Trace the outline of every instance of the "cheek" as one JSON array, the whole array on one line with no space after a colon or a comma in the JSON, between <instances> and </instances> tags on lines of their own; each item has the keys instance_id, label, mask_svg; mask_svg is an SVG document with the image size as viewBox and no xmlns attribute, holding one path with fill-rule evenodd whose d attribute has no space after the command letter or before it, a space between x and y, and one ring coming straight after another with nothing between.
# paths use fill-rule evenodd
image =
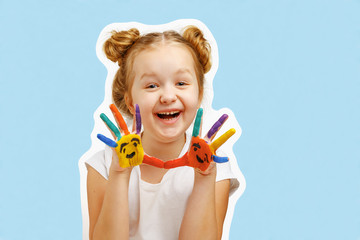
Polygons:
<instances>
[{"instance_id":1,"label":"cheek","mask_svg":"<svg viewBox=\"0 0 360 240\"><path fill-rule=\"evenodd\" d=\"M202 94L200 93L198 85L195 86L192 93L194 105L195 106L198 108L201 102Z\"/></svg>"},{"instance_id":2,"label":"cheek","mask_svg":"<svg viewBox=\"0 0 360 240\"><path fill-rule=\"evenodd\" d=\"M151 93L144 91L139 90L135 91L135 89L132 93L133 98L133 102L134 104L138 104L140 108L141 113L143 109L148 111L149 108L154 105L157 99L157 95L155 93Z\"/></svg>"}]
</instances>

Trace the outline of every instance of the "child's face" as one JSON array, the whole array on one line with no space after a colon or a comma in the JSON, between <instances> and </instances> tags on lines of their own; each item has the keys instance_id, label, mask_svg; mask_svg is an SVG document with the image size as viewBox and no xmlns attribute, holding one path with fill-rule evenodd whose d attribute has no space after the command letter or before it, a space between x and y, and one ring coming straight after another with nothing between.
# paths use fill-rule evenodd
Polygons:
<instances>
[{"instance_id":1,"label":"child's face","mask_svg":"<svg viewBox=\"0 0 360 240\"><path fill-rule=\"evenodd\" d=\"M184 133L193 120L200 103L199 96L199 88L194 67L194 61L191 54L187 48L180 45L163 45L140 52L134 59L133 70L135 74L134 80L131 91L132 101L128 101L130 105L138 104L140 108L141 116L144 129L144 133L158 141L165 142L175 141L184 137Z\"/></svg>"}]
</instances>

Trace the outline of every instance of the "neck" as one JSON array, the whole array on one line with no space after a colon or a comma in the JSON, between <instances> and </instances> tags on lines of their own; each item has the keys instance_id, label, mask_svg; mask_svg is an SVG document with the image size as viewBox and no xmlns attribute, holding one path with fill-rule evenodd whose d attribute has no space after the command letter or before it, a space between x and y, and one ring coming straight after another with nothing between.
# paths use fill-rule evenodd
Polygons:
<instances>
[{"instance_id":1,"label":"neck","mask_svg":"<svg viewBox=\"0 0 360 240\"><path fill-rule=\"evenodd\" d=\"M185 134L177 140L169 142L162 142L150 137L144 132L142 135L141 140L142 138L142 143L145 153L149 155L160 159L164 161L170 160L178 158L185 143Z\"/></svg>"}]
</instances>

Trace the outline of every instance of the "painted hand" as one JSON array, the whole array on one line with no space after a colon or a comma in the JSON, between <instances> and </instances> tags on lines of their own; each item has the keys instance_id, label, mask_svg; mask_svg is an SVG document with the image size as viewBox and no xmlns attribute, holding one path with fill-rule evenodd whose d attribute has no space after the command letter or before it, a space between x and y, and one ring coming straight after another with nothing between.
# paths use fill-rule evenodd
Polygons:
<instances>
[{"instance_id":1,"label":"painted hand","mask_svg":"<svg viewBox=\"0 0 360 240\"><path fill-rule=\"evenodd\" d=\"M172 168L182 166L190 166L199 170L204 171L208 168L212 161L219 163L223 163L228 161L228 157L220 157L216 155L216 150L223 144L235 133L235 129L231 129L214 141L212 141L216 134L228 118L226 114L222 115L219 119L211 128L204 138L199 137L201 126L201 121L204 109L200 108L197 113L195 120L190 148L186 154L181 158L165 162L164 167L167 168Z\"/></svg>"},{"instance_id":2,"label":"painted hand","mask_svg":"<svg viewBox=\"0 0 360 240\"><path fill-rule=\"evenodd\" d=\"M113 139L108 138L101 134L96 135L98 138L107 145L114 148L119 160L119 164L121 168L133 167L142 163L143 161L144 153L143 148L141 143L141 139L139 135L141 130L141 122L140 111L138 105L136 105L136 111L134 123L136 131L135 133L130 133L126 124L122 116L114 104L110 104L110 108L114 116L118 126L118 129L112 122L103 112L100 116L108 128L111 132L116 141L111 140Z\"/></svg>"},{"instance_id":3,"label":"painted hand","mask_svg":"<svg viewBox=\"0 0 360 240\"><path fill-rule=\"evenodd\" d=\"M121 168L133 167L139 165L143 163L161 168L164 168L164 164L161 160L144 155L144 151L142 145L140 136L141 128L141 117L139 107L138 105L135 106L136 112L134 117L133 132L134 133L130 133L126 124L122 116L114 104L111 104L110 107L119 128L116 127L103 112L100 116L116 140L116 142L100 134L96 136L107 145L114 148L119 160L119 164Z\"/></svg>"}]
</instances>

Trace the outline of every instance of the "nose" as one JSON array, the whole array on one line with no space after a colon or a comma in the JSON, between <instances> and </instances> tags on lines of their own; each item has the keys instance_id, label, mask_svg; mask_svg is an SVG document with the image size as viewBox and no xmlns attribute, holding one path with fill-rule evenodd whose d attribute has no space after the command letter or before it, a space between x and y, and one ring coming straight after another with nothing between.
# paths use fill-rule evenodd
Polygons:
<instances>
[{"instance_id":1,"label":"nose","mask_svg":"<svg viewBox=\"0 0 360 240\"><path fill-rule=\"evenodd\" d=\"M170 87L166 87L168 88L164 88L161 94L160 98L160 102L164 104L169 104L176 101L177 99L176 91Z\"/></svg>"}]
</instances>

